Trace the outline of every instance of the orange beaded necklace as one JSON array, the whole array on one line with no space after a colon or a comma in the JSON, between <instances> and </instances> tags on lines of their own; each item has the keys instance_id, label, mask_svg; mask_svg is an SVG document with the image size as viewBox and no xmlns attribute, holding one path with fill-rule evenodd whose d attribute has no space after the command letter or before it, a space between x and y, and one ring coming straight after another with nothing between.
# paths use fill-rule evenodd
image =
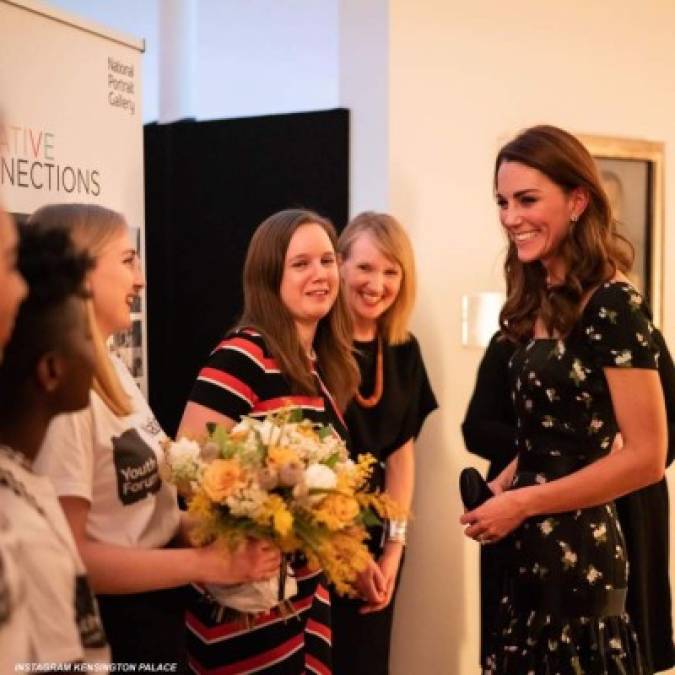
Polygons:
<instances>
[{"instance_id":1,"label":"orange beaded necklace","mask_svg":"<svg viewBox=\"0 0 675 675\"><path fill-rule=\"evenodd\" d=\"M383 390L383 356L382 339L378 334L377 341L376 364L375 382L373 393L367 398L363 397L357 389L354 398L359 405L364 408L371 408L376 406L379 402L382 396Z\"/></svg>"}]
</instances>

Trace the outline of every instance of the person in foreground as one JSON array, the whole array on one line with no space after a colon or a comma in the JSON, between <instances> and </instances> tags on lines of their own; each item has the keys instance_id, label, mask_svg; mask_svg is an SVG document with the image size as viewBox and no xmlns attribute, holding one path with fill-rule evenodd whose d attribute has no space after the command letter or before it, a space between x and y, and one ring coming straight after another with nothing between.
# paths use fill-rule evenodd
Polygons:
<instances>
[{"instance_id":1,"label":"person in foreground","mask_svg":"<svg viewBox=\"0 0 675 675\"><path fill-rule=\"evenodd\" d=\"M11 335L16 315L20 305L27 295L28 287L17 266L17 256L18 238L16 226L9 214L0 206L0 361L1 363L4 348Z\"/></svg>"},{"instance_id":2,"label":"person in foreground","mask_svg":"<svg viewBox=\"0 0 675 675\"><path fill-rule=\"evenodd\" d=\"M366 212L355 217L341 234L338 246L341 262L342 290L350 309L354 325L353 346L361 376L361 384L345 415L355 453L370 452L378 461L371 482L372 488L384 490L407 512L411 507L414 485L414 442L428 414L437 407L417 341L407 328L415 297L415 268L412 247L403 227L391 215ZM352 600L332 594L334 670L339 675L383 675L389 672L389 650L397 582L400 575L406 536L406 520L385 523L385 528L372 528L369 544L373 559L369 568L361 577L360 589L366 601Z\"/></svg>"},{"instance_id":3,"label":"person in foreground","mask_svg":"<svg viewBox=\"0 0 675 675\"><path fill-rule=\"evenodd\" d=\"M305 418L331 425L346 440L347 434L341 413L357 387L358 371L351 353L351 324L344 300L339 294L339 279L335 248L338 239L330 222L316 213L292 208L272 215L257 228L249 245L244 268L244 311L238 326L217 345L195 383L177 435L195 436L203 434L206 423L218 423L229 429L244 415L263 416L288 407L300 410ZM251 631L243 630L239 619L216 605L201 588L195 586L187 617L189 665L197 672L232 673L264 672L272 674L327 673L331 668L330 600L321 571L311 571L298 559L293 564L299 592L290 599L296 614L285 618L277 607L254 619Z\"/></svg>"},{"instance_id":4,"label":"person in foreground","mask_svg":"<svg viewBox=\"0 0 675 675\"><path fill-rule=\"evenodd\" d=\"M496 496L461 517L468 536L486 544L509 536L508 581L484 665L487 673L642 673L643 667L635 633L625 612L628 567L626 550L613 499L662 479L666 460L666 414L651 326L641 298L626 277L632 259L630 246L618 233L592 157L578 140L558 127L537 126L523 132L499 151L495 166L495 189L501 222L510 240L506 263L507 299L500 316L501 329L518 346L510 363L511 389L517 417L517 457L492 483ZM624 445L612 452L612 443L619 432Z\"/></svg>"},{"instance_id":5,"label":"person in foreground","mask_svg":"<svg viewBox=\"0 0 675 675\"><path fill-rule=\"evenodd\" d=\"M41 234L33 229L23 227L17 265L30 285L29 298L21 305L0 372L0 512L12 525L18 541L15 558L23 583L25 622L0 624L0 671L10 673L21 663L38 662L66 667L73 662L108 663L109 651L95 601L73 538L49 479L34 474L31 465L38 455L50 421L58 414L78 410L87 405L94 367L94 352L86 319L84 280L90 261L86 255L75 253L66 234L60 233Z\"/></svg>"},{"instance_id":6,"label":"person in foreground","mask_svg":"<svg viewBox=\"0 0 675 675\"><path fill-rule=\"evenodd\" d=\"M671 611L672 607L669 574L669 497L666 477L660 481L617 499L616 506L625 540L630 569L626 602L626 609L638 636L645 675L669 669L675 664ZM516 348L515 344L503 338L499 330L491 339L480 364L473 393L462 428L467 450L491 461L486 480L492 481L516 454L516 432L515 413L509 392L508 363ZM504 567L499 544L481 547L481 663L484 657L492 623L498 612L502 588L499 582ZM659 351L658 370L664 394L668 424L668 440L667 467L675 456L675 365L661 332L655 327L652 335Z\"/></svg>"},{"instance_id":7,"label":"person in foreground","mask_svg":"<svg viewBox=\"0 0 675 675\"><path fill-rule=\"evenodd\" d=\"M20 564L20 544L14 528L5 514L0 512L0 653L4 659L0 659L0 666L13 667L14 663L21 660L28 649L27 610L25 599L24 585L21 579ZM0 205L0 362L1 364L5 346L10 338L18 308L27 294L27 285L17 267L17 256L18 238L15 223Z\"/></svg>"},{"instance_id":8,"label":"person in foreground","mask_svg":"<svg viewBox=\"0 0 675 675\"><path fill-rule=\"evenodd\" d=\"M112 650L113 661L136 664L170 663L180 669L184 659L184 585L192 582L231 583L271 577L277 570L279 555L254 543L231 554L219 547L191 548L185 544L187 524L181 520L174 488L162 480L160 472L164 459L161 443L167 439L123 362L108 353L104 341L114 333L131 327L130 307L143 286L139 263L124 218L114 211L92 204L57 204L42 207L29 219L33 228L66 232L79 250L86 251L96 263L87 280L92 293L90 327L99 356L90 403L83 411L59 417L51 424L35 469L52 479L98 598L104 625Z\"/></svg>"}]
</instances>

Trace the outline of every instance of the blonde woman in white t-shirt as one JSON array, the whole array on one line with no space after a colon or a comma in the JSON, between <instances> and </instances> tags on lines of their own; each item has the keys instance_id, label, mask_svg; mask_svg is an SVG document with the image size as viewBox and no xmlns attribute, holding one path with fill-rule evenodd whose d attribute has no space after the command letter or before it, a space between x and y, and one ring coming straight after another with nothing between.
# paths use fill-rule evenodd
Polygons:
<instances>
[{"instance_id":1,"label":"blonde woman in white t-shirt","mask_svg":"<svg viewBox=\"0 0 675 675\"><path fill-rule=\"evenodd\" d=\"M183 586L191 582L230 584L270 577L278 571L278 551L261 542L250 544L231 554L215 546L198 549L187 546L172 548L176 541L187 542L186 527L177 505L175 489L159 477L163 456L160 444L166 437L123 363L105 350L105 339L131 326L131 306L145 284L124 217L113 211L90 204L61 204L43 207L31 217L41 227L67 229L77 247L90 253L97 265L88 278L93 298L91 323L99 355L90 406L82 412L60 417L51 425L45 444L50 450L42 454L37 468L51 477L98 596L104 624L112 650L113 661L139 663L183 662Z\"/></svg>"}]
</instances>

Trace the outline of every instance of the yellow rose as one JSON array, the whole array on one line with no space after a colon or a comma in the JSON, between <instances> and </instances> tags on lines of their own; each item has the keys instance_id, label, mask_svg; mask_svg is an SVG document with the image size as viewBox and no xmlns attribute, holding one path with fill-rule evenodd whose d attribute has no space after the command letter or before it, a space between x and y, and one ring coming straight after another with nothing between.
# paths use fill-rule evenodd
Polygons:
<instances>
[{"instance_id":1,"label":"yellow rose","mask_svg":"<svg viewBox=\"0 0 675 675\"><path fill-rule=\"evenodd\" d=\"M279 467L281 465L288 464L299 463L299 457L295 451L285 446L270 446L267 453L267 458L268 464Z\"/></svg>"},{"instance_id":2,"label":"yellow rose","mask_svg":"<svg viewBox=\"0 0 675 675\"><path fill-rule=\"evenodd\" d=\"M243 473L241 467L237 461L232 459L217 459L210 463L207 467L203 475L202 486L205 492L211 500L218 503L223 502L227 497L231 495L235 488L242 484Z\"/></svg>"}]
</instances>

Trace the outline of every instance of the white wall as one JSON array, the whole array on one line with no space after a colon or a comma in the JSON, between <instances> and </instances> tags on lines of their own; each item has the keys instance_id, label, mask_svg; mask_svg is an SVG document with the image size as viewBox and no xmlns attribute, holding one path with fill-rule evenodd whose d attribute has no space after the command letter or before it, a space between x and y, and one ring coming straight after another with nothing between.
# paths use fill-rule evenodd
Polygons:
<instances>
[{"instance_id":1,"label":"white wall","mask_svg":"<svg viewBox=\"0 0 675 675\"><path fill-rule=\"evenodd\" d=\"M389 37L388 0L341 0L339 16L339 105L349 109L351 122L350 133L350 214L353 216L364 210L387 211L389 203Z\"/></svg>"},{"instance_id":2,"label":"white wall","mask_svg":"<svg viewBox=\"0 0 675 675\"><path fill-rule=\"evenodd\" d=\"M196 0L196 40L194 98L194 117L201 120L335 108L338 104L338 1L331 0ZM147 48L144 64L144 122L157 121L159 114L159 14L162 0L48 0L50 5L145 39Z\"/></svg>"},{"instance_id":3,"label":"white wall","mask_svg":"<svg viewBox=\"0 0 675 675\"><path fill-rule=\"evenodd\" d=\"M500 261L504 246L491 193L491 166L499 144L516 131L533 123L550 122L574 131L661 140L666 142L666 221L669 225L666 271L675 266L675 173L675 89L672 84L675 62L671 28L675 25L675 4L651 0L636 5L632 0L597 3L573 0L563 3L545 3L535 0L457 2L392 0L389 10L390 92L389 96L390 208L408 225L413 237L420 269L420 289L414 327L421 342L442 411L431 418L419 442L416 518L397 614L394 641L394 675L475 673L478 645L478 553L476 544L464 540L457 522L461 509L455 486L459 469L478 460L464 451L459 430L481 352L460 347L460 299L462 294L501 287ZM666 335L675 346L675 289L670 275L666 279Z\"/></svg>"},{"instance_id":4,"label":"white wall","mask_svg":"<svg viewBox=\"0 0 675 675\"><path fill-rule=\"evenodd\" d=\"M196 116L202 119L247 116L332 108L337 106L338 90L338 5L336 0L283 0L198 0Z\"/></svg>"}]
</instances>

